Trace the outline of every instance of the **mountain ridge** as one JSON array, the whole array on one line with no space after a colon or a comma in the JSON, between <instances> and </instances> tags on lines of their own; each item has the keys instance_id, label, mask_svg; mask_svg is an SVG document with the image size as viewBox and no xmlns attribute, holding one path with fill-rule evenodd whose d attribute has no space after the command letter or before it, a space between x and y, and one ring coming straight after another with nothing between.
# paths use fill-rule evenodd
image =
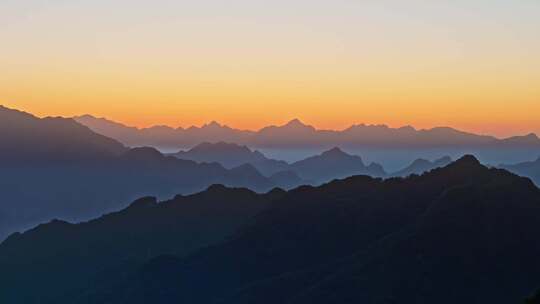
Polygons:
<instances>
[{"instance_id":1,"label":"mountain ridge","mask_svg":"<svg viewBox=\"0 0 540 304\"><path fill-rule=\"evenodd\" d=\"M216 123L212 124L214 130L218 130L219 135L200 131L207 128L209 124L199 127L177 128L165 127L166 134L154 134L152 139L152 127L140 129L121 125L116 123L114 128L108 129L101 122L104 118L98 119L88 115L73 118L105 135L109 134L129 146L138 145L163 146L181 148L189 148L204 142L217 142L222 141L231 142L255 148L290 147L304 147L353 146L366 146L387 148L398 147L445 147L449 146L466 147L540 147L540 139L534 134L522 136L514 136L501 139L487 135L480 135L462 131L448 127L436 127L429 129L416 129L410 126L391 128L385 125L377 125L355 124L341 130L332 130L318 129L310 125L305 124L298 119L294 119L282 125L273 125L254 130L246 130L236 129ZM117 135L121 130L130 130L131 137ZM114 122L106 120L109 124ZM163 136L157 140L158 135Z\"/></svg>"},{"instance_id":2,"label":"mountain ridge","mask_svg":"<svg viewBox=\"0 0 540 304\"><path fill-rule=\"evenodd\" d=\"M349 154L337 147L330 149L296 162L290 163L269 158L262 153L256 150L252 150L246 146L242 146L237 144L224 142L212 143L205 142L198 145L191 149L172 154L171 155L181 159L193 160L199 162L216 162L221 164L227 168L234 168L246 164L250 164L265 176L271 177L283 172L288 172L288 179L295 179L299 182L320 184L338 178L343 178L352 175L364 174L372 176L382 177L388 175L380 164L372 163L366 166L361 157ZM291 173L297 174L298 178L291 176Z\"/></svg>"},{"instance_id":3,"label":"mountain ridge","mask_svg":"<svg viewBox=\"0 0 540 304\"><path fill-rule=\"evenodd\" d=\"M9 288L2 296L15 301L26 294L28 304L47 298L52 303L113 303L169 303L174 300L192 303L273 303L290 301L296 303L360 302L365 303L444 303L505 303L524 298L538 286L529 278L540 269L537 235L540 231L540 191L530 180L501 169L484 167L474 156L467 155L446 166L405 178L377 179L365 176L356 176L330 182L318 187L304 186L289 191L275 190L262 194L215 185L202 192L159 203L153 198L142 198L123 210L83 224L72 224L56 221L40 226L28 233L15 235L0 245L1 286ZM192 246L178 255L167 248L182 248L182 239L197 230L218 232L227 227L228 235L205 234L204 240L212 240L209 246ZM47 254L41 252L39 260L33 257L37 252L24 248L48 244ZM232 221L217 223L223 212L228 212ZM85 255L83 249L89 241L94 255ZM120 262L131 253L135 254L131 264ZM440 293L447 289L452 284L452 293L440 298ZM96 273L95 264L107 265L102 272ZM252 211L239 214L245 207ZM233 225L239 218L243 225ZM34 277L25 277L30 270Z\"/></svg>"},{"instance_id":4,"label":"mountain ridge","mask_svg":"<svg viewBox=\"0 0 540 304\"><path fill-rule=\"evenodd\" d=\"M154 148L148 147L128 148L115 140L96 133L89 128L72 119L60 118L39 118L25 112L0 107L0 163L3 167L0 171L0 190L3 202L0 206L0 240L12 232L25 230L34 225L55 218L77 222L119 209L127 202L141 196L154 195L162 199L181 193L187 194L200 191L212 184L221 183L230 186L244 186L256 191L266 191L278 186L289 188L298 184L288 185L295 180L276 177L272 179L261 175L252 168L244 167L227 169L217 163L205 164L164 155Z\"/></svg>"}]
</instances>

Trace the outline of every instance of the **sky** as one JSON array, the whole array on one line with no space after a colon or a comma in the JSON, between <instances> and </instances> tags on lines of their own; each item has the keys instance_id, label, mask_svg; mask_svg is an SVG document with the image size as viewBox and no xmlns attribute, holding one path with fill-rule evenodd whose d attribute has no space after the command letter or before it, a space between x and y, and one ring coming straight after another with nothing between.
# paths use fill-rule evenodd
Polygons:
<instances>
[{"instance_id":1,"label":"sky","mask_svg":"<svg viewBox=\"0 0 540 304\"><path fill-rule=\"evenodd\" d=\"M1 0L0 5L0 104L30 112L40 116L67 116L90 114L141 127L159 124L174 126L200 125L213 120L242 129L256 129L271 124L281 124L294 118L325 129L341 129L356 123L385 124L395 127L410 125L420 128L450 126L465 130L502 137L540 131L540 1L536 0L416 0L402 1L376 0L271 0L200 0L196 1L168 0Z\"/></svg>"}]
</instances>

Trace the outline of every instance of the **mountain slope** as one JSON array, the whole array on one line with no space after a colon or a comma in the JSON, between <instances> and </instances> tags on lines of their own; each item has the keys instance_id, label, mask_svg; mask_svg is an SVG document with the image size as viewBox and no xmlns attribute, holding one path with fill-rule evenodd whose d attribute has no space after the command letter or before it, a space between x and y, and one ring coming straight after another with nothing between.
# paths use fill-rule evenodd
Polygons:
<instances>
[{"instance_id":1,"label":"mountain slope","mask_svg":"<svg viewBox=\"0 0 540 304\"><path fill-rule=\"evenodd\" d=\"M500 165L499 167L510 171L517 174L531 178L537 185L540 185L540 157L535 161L526 162L510 165Z\"/></svg>"},{"instance_id":2,"label":"mountain slope","mask_svg":"<svg viewBox=\"0 0 540 304\"><path fill-rule=\"evenodd\" d=\"M240 227L248 223L254 215L267 208L269 203L283 195L283 191L277 190L261 195L245 189L229 189L222 186L215 185L200 193L188 196L178 196L171 200L158 203L156 199L151 197L139 199L122 211L106 215L98 219L76 225L56 220L33 229L23 234L14 234L0 245L0 263L4 273L12 273L7 277L0 274L0 299L7 303L23 301L16 296L27 295L26 301L46 301L50 295L78 296L78 289L93 284L99 284L107 269L130 272L127 266L138 263L156 254L173 254L177 256L184 256L202 247L223 241L230 236ZM31 293L23 293L24 286L38 287ZM47 261L46 264L35 267L40 261ZM26 277L23 273L32 273L31 277ZM30 248L41 248L36 251Z\"/></svg>"},{"instance_id":3,"label":"mountain slope","mask_svg":"<svg viewBox=\"0 0 540 304\"><path fill-rule=\"evenodd\" d=\"M436 168L442 167L446 166L452 162L452 159L447 156L439 159L433 160L435 161L431 161L424 159L418 159L405 168L399 171L392 174L392 176L399 177L399 176L404 177L414 174L418 175Z\"/></svg>"},{"instance_id":4,"label":"mountain slope","mask_svg":"<svg viewBox=\"0 0 540 304\"><path fill-rule=\"evenodd\" d=\"M181 159L186 159L201 162L217 162L228 168L239 166L248 163L254 163L267 160L267 158L261 153L257 151L251 151L248 147L222 142L216 143L214 144L205 142L198 145L187 151L181 151L173 155Z\"/></svg>"},{"instance_id":5,"label":"mountain slope","mask_svg":"<svg viewBox=\"0 0 540 304\"><path fill-rule=\"evenodd\" d=\"M304 186L287 192L271 192L272 200L226 242L217 243L188 256L152 249L145 262L127 265L120 271L115 267L104 270L97 283L88 285L74 293L68 293L61 287L48 294L53 303L166 303L175 302L198 303L495 303L518 302L537 288L536 274L540 271L538 234L540 230L540 191L530 181L503 170L486 168L470 155L451 164L422 175L384 180L358 176L332 182L319 187ZM25 292L39 297L40 287L25 281L9 280L14 276L26 278L32 273L51 264L50 257L32 258L27 255L40 255L39 250L27 251L28 246L46 244L62 235L78 230L83 225L58 225L54 224L11 238L0 246L2 262L16 267L0 274L9 290L24 288ZM63 265L73 253L56 256L64 245L53 245L46 250L55 254L54 260ZM215 228L213 219L204 215L195 219L203 231ZM89 238L78 233L79 245L75 244L71 252L84 252L92 256L92 251L79 249ZM153 223L143 213L130 224ZM117 233L113 239L130 237L137 240L139 233ZM185 237L181 234L163 238L164 244L175 244L175 239ZM121 255L126 254L122 246L116 248L114 240L108 249ZM143 236L141 243L132 243L136 252L148 246ZM89 235L100 236L105 232L88 228ZM223 190L231 193L229 197L236 197L240 190ZM153 201L135 204L154 206ZM191 203L198 207L200 200L195 198ZM180 220L189 222L190 214ZM253 201L260 196L252 194ZM153 220L161 222L160 215ZM80 275L88 275L84 269Z\"/></svg>"},{"instance_id":6,"label":"mountain slope","mask_svg":"<svg viewBox=\"0 0 540 304\"><path fill-rule=\"evenodd\" d=\"M50 117L41 119L27 113L0 106L0 161L5 165L22 162L26 163L64 161L70 160L77 161L82 159L87 160L101 159L119 155L127 150L123 145L110 138L95 133L71 119Z\"/></svg>"},{"instance_id":7,"label":"mountain slope","mask_svg":"<svg viewBox=\"0 0 540 304\"><path fill-rule=\"evenodd\" d=\"M56 218L72 221L87 220L124 207L126 203L140 197L149 195L168 198L180 193L185 194L201 191L212 184L246 187L256 191L267 191L275 187L274 181L261 175L253 169L240 168L228 170L217 164L202 164L165 156L153 148L139 148L129 149L117 142L98 134L70 119L58 118L48 118L40 119L29 114L0 107L0 163L3 167L0 171L0 191L2 204L0 204L0 240L4 239L8 233L25 230L38 224Z\"/></svg>"},{"instance_id":8,"label":"mountain slope","mask_svg":"<svg viewBox=\"0 0 540 304\"><path fill-rule=\"evenodd\" d=\"M268 158L258 151L252 151L248 147L235 144L219 142L221 143L205 143L198 145L187 151L180 151L173 156L183 159L188 159L200 162L216 162L221 164L226 167L231 168L240 164L248 164L254 167L264 175L279 181L279 185L287 186L311 183L319 184L330 181L337 178L344 178L353 175L358 175L362 174L379 177L387 175L381 165L375 164L365 165L360 157L348 154L337 148L331 149L322 153L291 164L283 161L279 161ZM287 179L291 183L284 184Z\"/></svg>"},{"instance_id":9,"label":"mountain slope","mask_svg":"<svg viewBox=\"0 0 540 304\"><path fill-rule=\"evenodd\" d=\"M246 164L251 164L260 172L266 176L270 176L279 172L290 170L287 162L270 159L260 152L255 150L253 151L247 147L231 143L220 142L216 143L210 143L204 142L186 151L181 151L172 155L178 158L190 160L198 162L217 162L227 168L231 168Z\"/></svg>"},{"instance_id":10,"label":"mountain slope","mask_svg":"<svg viewBox=\"0 0 540 304\"><path fill-rule=\"evenodd\" d=\"M187 287L170 291L166 296L200 303L239 303L274 303L278 302L299 303L487 303L506 303L520 300L538 284L532 279L540 269L537 257L540 251L536 236L540 229L540 191L527 180L499 170L485 168L472 158L467 157L443 169L437 169L425 175L404 180L397 179L385 181L351 179L321 187L316 190L305 189L294 198L286 196L279 206L264 212L255 226L238 239L204 252L180 263L149 265L144 278L157 279L156 286L172 281L174 285ZM209 286L218 294L218 298L207 297L199 301L203 289ZM169 276L162 278L152 275L155 270L174 267ZM159 287L146 289L146 295L162 299L157 292L165 290ZM218 283L234 271L236 280ZM191 271L196 271L202 280L192 282ZM187 265L201 265L194 269ZM237 265L233 269L226 265Z\"/></svg>"},{"instance_id":11,"label":"mountain slope","mask_svg":"<svg viewBox=\"0 0 540 304\"><path fill-rule=\"evenodd\" d=\"M311 181L315 183L323 183L334 179L343 178L354 175L366 175L378 177L385 176L386 174L380 165L374 164L366 166L360 157L348 154L337 148L333 148L322 153L322 154L311 157L305 159L291 164L291 169L298 174L300 178Z\"/></svg>"}]
</instances>

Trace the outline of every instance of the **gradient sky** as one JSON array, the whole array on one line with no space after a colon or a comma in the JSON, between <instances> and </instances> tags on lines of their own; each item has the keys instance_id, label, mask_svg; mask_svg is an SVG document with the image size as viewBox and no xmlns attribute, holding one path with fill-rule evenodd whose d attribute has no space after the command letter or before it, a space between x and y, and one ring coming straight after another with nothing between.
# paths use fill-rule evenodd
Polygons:
<instances>
[{"instance_id":1,"label":"gradient sky","mask_svg":"<svg viewBox=\"0 0 540 304\"><path fill-rule=\"evenodd\" d=\"M384 123L391 126L412 125L418 127L451 126L466 130L503 136L533 132L540 134L540 6L539 0L454 0L450 1L288 0L202 0L196 1L168 0L1 0L0 5L0 104L24 110L40 115L68 116L88 113L139 126L158 124L185 126L216 120L239 128L256 129L268 124L280 124L294 117L322 128L343 128L354 123Z\"/></svg>"}]
</instances>

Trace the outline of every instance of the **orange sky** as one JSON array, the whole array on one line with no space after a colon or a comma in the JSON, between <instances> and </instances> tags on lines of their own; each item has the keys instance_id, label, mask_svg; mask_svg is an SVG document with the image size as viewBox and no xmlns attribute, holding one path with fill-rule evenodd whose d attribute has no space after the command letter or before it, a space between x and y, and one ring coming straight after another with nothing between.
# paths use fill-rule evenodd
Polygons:
<instances>
[{"instance_id":1,"label":"orange sky","mask_svg":"<svg viewBox=\"0 0 540 304\"><path fill-rule=\"evenodd\" d=\"M277 1L271 2L234 0L225 2L210 0L191 4L160 0L151 6L138 1L80 1L74 2L55 0L46 5L36 0L25 2L9 0L0 5L0 104L42 115L72 116L89 113L138 126L161 124L176 126L198 125L214 120L239 128L256 129L269 124L281 124L295 117L321 128L341 129L355 123L383 123L392 126L412 125L419 128L446 126L500 136L540 132L540 6L539 1L456 1L449 3L414 0L406 3L399 1Z\"/></svg>"}]
</instances>

